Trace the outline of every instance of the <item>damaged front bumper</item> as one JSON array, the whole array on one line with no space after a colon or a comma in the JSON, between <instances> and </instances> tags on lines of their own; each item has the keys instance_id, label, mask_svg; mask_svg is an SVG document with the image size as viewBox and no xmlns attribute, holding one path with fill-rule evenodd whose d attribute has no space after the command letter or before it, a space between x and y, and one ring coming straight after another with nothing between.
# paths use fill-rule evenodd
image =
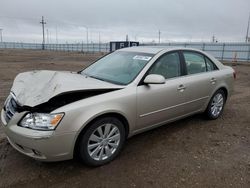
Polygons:
<instances>
[{"instance_id":1,"label":"damaged front bumper","mask_svg":"<svg viewBox=\"0 0 250 188\"><path fill-rule=\"evenodd\" d=\"M73 153L75 137L76 133L74 132L57 135L56 131L40 131L27 128L21 127L17 125L20 120L26 112L19 113L15 113L9 122L7 123L5 119L5 112L2 108L1 115L1 119L3 124L4 124L3 128L9 142L15 149L24 154L35 159L43 161L56 161L65 160L73 158Z\"/></svg>"}]
</instances>

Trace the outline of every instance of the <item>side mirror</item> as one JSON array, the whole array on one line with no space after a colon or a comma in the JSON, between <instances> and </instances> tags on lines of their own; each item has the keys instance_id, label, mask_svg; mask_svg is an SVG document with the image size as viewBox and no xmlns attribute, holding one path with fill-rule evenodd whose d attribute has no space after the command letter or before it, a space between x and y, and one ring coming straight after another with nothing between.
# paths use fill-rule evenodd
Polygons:
<instances>
[{"instance_id":1,"label":"side mirror","mask_svg":"<svg viewBox=\"0 0 250 188\"><path fill-rule=\"evenodd\" d=\"M165 83L165 79L162 75L154 74L150 74L149 76L148 74L144 80L144 83L147 84L163 84Z\"/></svg>"}]
</instances>

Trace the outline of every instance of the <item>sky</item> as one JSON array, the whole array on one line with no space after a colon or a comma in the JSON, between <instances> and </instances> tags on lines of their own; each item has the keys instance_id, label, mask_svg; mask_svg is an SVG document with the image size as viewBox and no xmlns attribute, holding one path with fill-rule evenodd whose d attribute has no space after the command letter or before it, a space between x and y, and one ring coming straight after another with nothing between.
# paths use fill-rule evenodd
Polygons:
<instances>
[{"instance_id":1,"label":"sky","mask_svg":"<svg viewBox=\"0 0 250 188\"><path fill-rule=\"evenodd\" d=\"M129 40L143 42L159 42L159 30L160 34L161 42L211 42L213 34L219 42L242 42L245 40L248 20L250 12L250 0L0 0L0 29L2 29L3 41L16 42L42 42L42 26L40 22L43 15L45 22L45 41L48 43L86 43L88 29L88 42L106 42L126 39L128 34Z\"/></svg>"}]
</instances>

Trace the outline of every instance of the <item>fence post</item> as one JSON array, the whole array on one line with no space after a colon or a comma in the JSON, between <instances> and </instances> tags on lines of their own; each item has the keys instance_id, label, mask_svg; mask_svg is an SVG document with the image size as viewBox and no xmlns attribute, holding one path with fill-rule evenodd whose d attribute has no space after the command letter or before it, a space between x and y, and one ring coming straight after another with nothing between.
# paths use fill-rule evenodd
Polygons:
<instances>
[{"instance_id":1,"label":"fence post","mask_svg":"<svg viewBox=\"0 0 250 188\"><path fill-rule=\"evenodd\" d=\"M205 43L203 43L202 47L202 51L206 50L205 49Z\"/></svg>"},{"instance_id":2,"label":"fence post","mask_svg":"<svg viewBox=\"0 0 250 188\"><path fill-rule=\"evenodd\" d=\"M250 59L250 42L248 45L248 55L247 60L249 63Z\"/></svg>"},{"instance_id":3,"label":"fence post","mask_svg":"<svg viewBox=\"0 0 250 188\"><path fill-rule=\"evenodd\" d=\"M223 63L224 57L225 45L225 43L223 43L222 54L221 60Z\"/></svg>"}]
</instances>

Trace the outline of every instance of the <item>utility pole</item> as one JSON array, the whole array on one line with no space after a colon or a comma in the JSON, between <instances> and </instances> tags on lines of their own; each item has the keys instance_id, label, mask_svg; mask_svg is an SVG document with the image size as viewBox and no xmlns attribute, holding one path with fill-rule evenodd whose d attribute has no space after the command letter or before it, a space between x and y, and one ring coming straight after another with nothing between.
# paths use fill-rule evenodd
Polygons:
<instances>
[{"instance_id":1,"label":"utility pole","mask_svg":"<svg viewBox=\"0 0 250 188\"><path fill-rule=\"evenodd\" d=\"M100 31L99 34L99 52L101 52L101 40Z\"/></svg>"},{"instance_id":2,"label":"utility pole","mask_svg":"<svg viewBox=\"0 0 250 188\"><path fill-rule=\"evenodd\" d=\"M56 28L56 44L58 44L58 34L57 25Z\"/></svg>"},{"instance_id":3,"label":"utility pole","mask_svg":"<svg viewBox=\"0 0 250 188\"><path fill-rule=\"evenodd\" d=\"M101 43L101 36L99 31L99 43Z\"/></svg>"},{"instance_id":4,"label":"utility pole","mask_svg":"<svg viewBox=\"0 0 250 188\"><path fill-rule=\"evenodd\" d=\"M47 28L47 44L49 44L49 30Z\"/></svg>"},{"instance_id":5,"label":"utility pole","mask_svg":"<svg viewBox=\"0 0 250 188\"><path fill-rule=\"evenodd\" d=\"M0 37L1 40L0 41L2 44L3 40L2 33L3 29L0 28L1 39Z\"/></svg>"},{"instance_id":6,"label":"utility pole","mask_svg":"<svg viewBox=\"0 0 250 188\"><path fill-rule=\"evenodd\" d=\"M159 45L161 41L161 32L160 29L158 35L159 33L159 43L158 41Z\"/></svg>"},{"instance_id":7,"label":"utility pole","mask_svg":"<svg viewBox=\"0 0 250 188\"><path fill-rule=\"evenodd\" d=\"M86 27L86 35L87 47L87 53L88 51L88 43L89 45L88 36L88 27Z\"/></svg>"},{"instance_id":8,"label":"utility pole","mask_svg":"<svg viewBox=\"0 0 250 188\"><path fill-rule=\"evenodd\" d=\"M213 44L215 41L215 36L213 34L212 39Z\"/></svg>"},{"instance_id":9,"label":"utility pole","mask_svg":"<svg viewBox=\"0 0 250 188\"><path fill-rule=\"evenodd\" d=\"M42 21L40 22L42 25L43 38L42 45L42 50L46 49L45 48L45 39L44 26L46 23L44 20L44 18L42 15Z\"/></svg>"},{"instance_id":10,"label":"utility pole","mask_svg":"<svg viewBox=\"0 0 250 188\"><path fill-rule=\"evenodd\" d=\"M85 28L86 28L86 43L87 53L88 51L88 42L89 44L88 39L88 27L86 26L81 26Z\"/></svg>"},{"instance_id":11,"label":"utility pole","mask_svg":"<svg viewBox=\"0 0 250 188\"><path fill-rule=\"evenodd\" d=\"M245 41L248 42L249 38L248 35L249 31L250 19L250 14L249 12L249 16L247 30L246 37Z\"/></svg>"}]
</instances>

